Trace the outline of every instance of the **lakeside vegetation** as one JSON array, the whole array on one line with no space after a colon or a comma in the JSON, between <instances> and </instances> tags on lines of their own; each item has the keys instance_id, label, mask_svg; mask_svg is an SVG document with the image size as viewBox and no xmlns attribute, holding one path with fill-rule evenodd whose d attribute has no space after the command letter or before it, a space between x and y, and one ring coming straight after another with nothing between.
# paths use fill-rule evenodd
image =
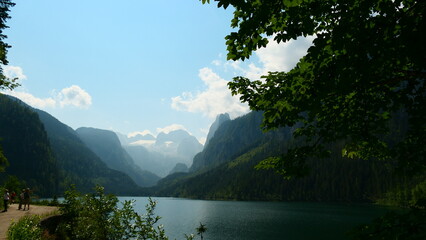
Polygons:
<instances>
[{"instance_id":1,"label":"lakeside vegetation","mask_svg":"<svg viewBox=\"0 0 426 240\"><path fill-rule=\"evenodd\" d=\"M410 211L406 209L406 210L389 213L389 214L374 221L372 225L359 227L346 239L383 239L382 236L399 236L403 239L421 239L422 229L422 224L413 225L410 221L414 219L418 220L420 224L423 220L424 215L414 211ZM93 203L91 199L89 202L80 198L81 197L88 199L94 197L99 200L109 198L111 195L103 194L99 194L99 188L98 192L94 192L86 195L79 193L70 194L70 196L80 196L76 198L72 197L69 199L77 199L78 204L73 207L72 203L68 209L75 209L71 211L77 214L79 219L75 221L83 221L86 225L82 229L92 229L102 227L96 221L92 221L96 217L86 215L88 210L96 213L102 209L92 208L87 206L82 208L79 204L84 204ZM60 233L60 226L54 228L57 232L51 232L50 237L58 237L54 235ZM44 239L49 239L47 234L44 232ZM410 233L413 238L407 238L407 233ZM146 213L139 210L138 213L142 215ZM187 235L187 237L197 237L194 235ZM115 207L122 208L120 203ZM114 215L116 214L112 212L110 216ZM62 217L61 221L65 221ZM106 238L110 240L114 238ZM74 221L72 224L76 224ZM21 226L25 226L22 223ZM31 228L28 225L26 227Z\"/></svg>"},{"instance_id":2,"label":"lakeside vegetation","mask_svg":"<svg viewBox=\"0 0 426 240\"><path fill-rule=\"evenodd\" d=\"M94 240L117 239L140 239L163 240L169 239L166 235L163 226L158 224L160 217L154 213L156 202L150 198L145 213L138 213L133 209L134 200L127 200L123 202L119 202L117 197L111 194L105 194L103 187L97 186L93 193L87 194L83 194L78 192L73 185L65 194L64 200L60 205L60 216L55 216L54 222L50 223L51 232L42 228L41 220L41 216L26 216L10 226L8 233L8 239L14 240L23 239L30 240L53 239L70 239L81 240L90 239ZM196 230L203 240L203 233L207 230L206 226L200 223L200 225ZM187 240L195 239L195 234L183 234ZM51 202L45 201L49 205L55 203L53 199Z\"/></svg>"}]
</instances>

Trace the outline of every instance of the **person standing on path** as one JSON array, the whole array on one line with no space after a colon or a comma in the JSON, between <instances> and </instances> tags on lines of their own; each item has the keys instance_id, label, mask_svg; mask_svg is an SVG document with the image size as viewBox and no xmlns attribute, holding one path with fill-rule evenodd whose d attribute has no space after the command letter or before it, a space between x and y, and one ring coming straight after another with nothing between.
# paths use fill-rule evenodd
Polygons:
<instances>
[{"instance_id":1,"label":"person standing on path","mask_svg":"<svg viewBox=\"0 0 426 240\"><path fill-rule=\"evenodd\" d=\"M27 188L24 193L24 206L23 210L25 211L27 205L28 208L26 209L29 210L30 206L30 192L29 188Z\"/></svg>"},{"instance_id":2,"label":"person standing on path","mask_svg":"<svg viewBox=\"0 0 426 240\"><path fill-rule=\"evenodd\" d=\"M6 189L5 188L4 199L3 197L4 203L4 211L2 212L6 212L8 207L9 199L10 199L8 190Z\"/></svg>"},{"instance_id":3,"label":"person standing on path","mask_svg":"<svg viewBox=\"0 0 426 240\"><path fill-rule=\"evenodd\" d=\"M19 205L18 210L21 210L22 209L22 205L24 200L24 195L25 189L22 189L22 191L19 196Z\"/></svg>"}]
</instances>

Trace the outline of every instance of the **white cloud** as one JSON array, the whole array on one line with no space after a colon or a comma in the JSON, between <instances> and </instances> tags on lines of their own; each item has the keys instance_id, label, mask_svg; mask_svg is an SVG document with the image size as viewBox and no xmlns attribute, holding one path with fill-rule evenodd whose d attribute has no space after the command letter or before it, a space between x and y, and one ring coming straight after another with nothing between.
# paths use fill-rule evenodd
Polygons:
<instances>
[{"instance_id":1,"label":"white cloud","mask_svg":"<svg viewBox=\"0 0 426 240\"><path fill-rule=\"evenodd\" d=\"M271 38L266 48L262 48L256 51L254 56L251 60L243 62L241 61L223 61L220 59L214 60L210 63L216 69L223 72L230 72L234 75L244 76L252 80L260 79L261 76L274 71L289 71L294 67L301 57L305 56L308 48L312 45L314 37L310 36L305 38L301 37L296 40L291 40L285 43L278 44ZM205 91L195 92L185 92L178 96L172 98L172 108L179 111L196 112L202 113L210 118L214 118L219 114L227 112L233 118L243 115L249 111L247 104L242 104L239 99L239 96L232 96L227 85L228 81L222 78L211 69L206 67L199 70L199 76L206 87Z\"/></svg>"},{"instance_id":2,"label":"white cloud","mask_svg":"<svg viewBox=\"0 0 426 240\"><path fill-rule=\"evenodd\" d=\"M204 91L195 93L185 92L178 96L172 98L172 108L180 111L199 112L211 118L215 118L219 114L227 112L233 117L241 115L248 112L248 106L240 102L238 96L232 96L227 84L228 82L215 73L209 68L203 68L199 70L199 77L208 88Z\"/></svg>"},{"instance_id":3,"label":"white cloud","mask_svg":"<svg viewBox=\"0 0 426 240\"><path fill-rule=\"evenodd\" d=\"M264 48L259 49L255 52L255 56L259 59L256 65L253 61L249 61L248 65L240 61L229 61L224 64L225 70L228 68L234 69L238 75L242 75L252 80L257 80L263 75L267 75L268 72L281 71L288 71L292 69L303 56L307 54L307 49L311 46L314 36L307 37L300 37L296 40L290 40L287 42L279 44L270 37L268 45Z\"/></svg>"},{"instance_id":4,"label":"white cloud","mask_svg":"<svg viewBox=\"0 0 426 240\"><path fill-rule=\"evenodd\" d=\"M162 133L161 132L168 134L168 133L176 130L181 130L179 129L183 130L188 131L183 125L177 124L173 124L168 126L167 126L163 128L158 128L156 129L158 133Z\"/></svg>"},{"instance_id":5,"label":"white cloud","mask_svg":"<svg viewBox=\"0 0 426 240\"><path fill-rule=\"evenodd\" d=\"M250 63L247 70L245 72L245 77L249 78L249 79L254 80L261 79L259 78L263 75L266 75L268 71L264 68L259 67L254 64L255 63Z\"/></svg>"},{"instance_id":6,"label":"white cloud","mask_svg":"<svg viewBox=\"0 0 426 240\"><path fill-rule=\"evenodd\" d=\"M139 131L133 132L128 134L127 137L130 138L134 137L138 135L144 136L147 135L154 135L151 131L147 130L143 130L145 131Z\"/></svg>"},{"instance_id":7,"label":"white cloud","mask_svg":"<svg viewBox=\"0 0 426 240\"><path fill-rule=\"evenodd\" d=\"M77 85L73 85L70 87L62 89L58 95L59 101L60 106L63 107L70 105L70 106L74 106L80 108L86 109L90 107L92 103L92 99L90 95L84 90L78 86Z\"/></svg>"},{"instance_id":8,"label":"white cloud","mask_svg":"<svg viewBox=\"0 0 426 240\"><path fill-rule=\"evenodd\" d=\"M152 147L150 146L154 145L156 140L140 140L136 141L129 144L135 146L139 146Z\"/></svg>"},{"instance_id":9,"label":"white cloud","mask_svg":"<svg viewBox=\"0 0 426 240\"><path fill-rule=\"evenodd\" d=\"M263 68L267 71L289 71L296 65L300 58L307 54L307 49L312 45L313 35L308 37L300 37L295 40L292 39L287 42L279 44L271 38L266 48L262 48L256 51L256 54L263 65Z\"/></svg>"},{"instance_id":10,"label":"white cloud","mask_svg":"<svg viewBox=\"0 0 426 240\"><path fill-rule=\"evenodd\" d=\"M223 63L219 60L214 60L213 59L212 64L216 66L221 66L222 64Z\"/></svg>"},{"instance_id":11,"label":"white cloud","mask_svg":"<svg viewBox=\"0 0 426 240\"><path fill-rule=\"evenodd\" d=\"M52 91L51 96L46 98L39 98L27 92L14 90L15 91L3 91L3 93L16 97L24 102L29 105L36 108L42 109L62 107L63 108L67 106L73 106L79 108L85 109L89 108L92 102L91 96L84 90L78 86L74 85L70 87L62 89L59 93Z\"/></svg>"},{"instance_id":12,"label":"white cloud","mask_svg":"<svg viewBox=\"0 0 426 240\"><path fill-rule=\"evenodd\" d=\"M24 92L12 91L8 91L4 92L5 94L13 96L21 100L31 106L37 108L43 109L50 108L54 108L56 105L56 101L52 98L51 97L42 99L43 98L38 98L34 96L29 93Z\"/></svg>"},{"instance_id":13,"label":"white cloud","mask_svg":"<svg viewBox=\"0 0 426 240\"><path fill-rule=\"evenodd\" d=\"M24 75L23 70L21 67L17 66L6 65L2 65L3 71L3 73L6 77L11 78L17 78L21 80L23 80L27 78L25 74Z\"/></svg>"}]
</instances>

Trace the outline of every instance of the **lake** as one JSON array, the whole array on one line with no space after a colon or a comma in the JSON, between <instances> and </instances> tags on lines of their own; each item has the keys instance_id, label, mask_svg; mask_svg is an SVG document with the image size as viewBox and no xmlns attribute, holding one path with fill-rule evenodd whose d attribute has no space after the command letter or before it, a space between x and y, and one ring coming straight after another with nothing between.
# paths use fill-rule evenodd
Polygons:
<instances>
[{"instance_id":1,"label":"lake","mask_svg":"<svg viewBox=\"0 0 426 240\"><path fill-rule=\"evenodd\" d=\"M159 222L164 225L165 230L170 239L184 239L184 234L196 233L195 228L199 226L200 222L206 225L207 231L204 235L205 240L277 240L334 239L347 239L345 233L360 224L366 223L390 210L390 208L366 204L336 204L293 202L255 202L195 200L175 198L163 198L153 197L157 202L155 213L163 218ZM145 205L149 202L147 197L119 197L120 201L136 199L135 208L139 213L145 213Z\"/></svg>"}]
</instances>

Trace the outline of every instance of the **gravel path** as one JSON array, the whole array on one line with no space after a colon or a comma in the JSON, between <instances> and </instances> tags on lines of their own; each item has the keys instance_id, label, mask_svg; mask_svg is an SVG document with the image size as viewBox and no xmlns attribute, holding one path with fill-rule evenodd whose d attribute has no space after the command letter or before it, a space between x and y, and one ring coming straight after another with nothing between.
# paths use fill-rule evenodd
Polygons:
<instances>
[{"instance_id":1,"label":"gravel path","mask_svg":"<svg viewBox=\"0 0 426 240\"><path fill-rule=\"evenodd\" d=\"M13 204L11 205L10 205L7 212L0 212L0 240L6 240L7 229L8 229L12 221L16 221L20 218L24 216L31 215L42 215L50 213L55 211L59 208L55 207L30 205L30 210L26 211L18 210L18 204Z\"/></svg>"}]
</instances>

